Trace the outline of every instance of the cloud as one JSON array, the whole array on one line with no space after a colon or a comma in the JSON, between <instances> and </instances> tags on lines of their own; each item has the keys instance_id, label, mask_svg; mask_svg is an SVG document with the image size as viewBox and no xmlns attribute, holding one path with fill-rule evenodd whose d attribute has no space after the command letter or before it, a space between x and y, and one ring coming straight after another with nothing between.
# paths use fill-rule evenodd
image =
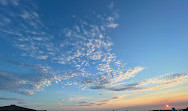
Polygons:
<instances>
[{"instance_id":1,"label":"cloud","mask_svg":"<svg viewBox=\"0 0 188 111\"><path fill-rule=\"evenodd\" d=\"M110 90L115 91L137 91L154 90L161 89L170 87L175 86L181 83L184 83L188 78L188 74L186 73L177 73L173 74L170 74L162 75L158 77L156 77L142 81L141 81L137 83L129 84L118 87L114 87L108 89Z\"/></svg>"},{"instance_id":2,"label":"cloud","mask_svg":"<svg viewBox=\"0 0 188 111\"><path fill-rule=\"evenodd\" d=\"M90 106L95 105L95 103L85 102L86 103L82 103L77 106Z\"/></svg>"},{"instance_id":3,"label":"cloud","mask_svg":"<svg viewBox=\"0 0 188 111\"><path fill-rule=\"evenodd\" d=\"M6 6L7 4L8 6L7 0L0 0L0 2L1 4Z\"/></svg>"},{"instance_id":4,"label":"cloud","mask_svg":"<svg viewBox=\"0 0 188 111\"><path fill-rule=\"evenodd\" d=\"M57 99L59 100L55 103L61 104L62 106L62 104L66 106L75 106L76 103L78 107L79 106L81 105L82 106L86 105L89 106L87 105L91 103L88 102L84 100L90 99L82 96L76 96L74 97L67 98Z\"/></svg>"},{"instance_id":5,"label":"cloud","mask_svg":"<svg viewBox=\"0 0 188 111\"><path fill-rule=\"evenodd\" d=\"M130 84L118 87L109 88L109 90L118 91L133 91L138 90L143 88L136 87L140 84L136 83L133 83L135 84Z\"/></svg>"},{"instance_id":6,"label":"cloud","mask_svg":"<svg viewBox=\"0 0 188 111\"><path fill-rule=\"evenodd\" d=\"M31 16L30 13L25 10L24 10L23 14L20 16L24 19L28 19L32 17Z\"/></svg>"},{"instance_id":7,"label":"cloud","mask_svg":"<svg viewBox=\"0 0 188 111\"><path fill-rule=\"evenodd\" d=\"M49 57L45 55L43 56L39 56L36 58L41 59L47 59Z\"/></svg>"},{"instance_id":8,"label":"cloud","mask_svg":"<svg viewBox=\"0 0 188 111\"><path fill-rule=\"evenodd\" d=\"M19 104L25 104L25 103L24 99L18 98L10 98L0 97L0 101L14 101L18 103Z\"/></svg>"},{"instance_id":9,"label":"cloud","mask_svg":"<svg viewBox=\"0 0 188 111\"><path fill-rule=\"evenodd\" d=\"M7 21L0 23L0 37L9 43L8 48L13 48L12 58L19 58L20 62L11 61L11 60L4 62L14 69L15 67L22 70L16 72L8 70L5 67L0 73L0 90L6 90L28 95L33 95L36 91L40 91L49 86L53 83L67 85L75 85L84 89L96 90L97 89L102 89L114 91L131 91L149 89L154 89L169 86L166 84L175 84L180 81L173 79L166 83L153 83L150 81L156 81L156 79L139 82L138 83L128 84L124 81L135 78L134 77L145 68L137 66L129 68L126 63L117 59L118 58L116 54L112 52L113 43L108 34L108 31L119 26L119 24L115 21L119 18L119 14L113 10L111 14L106 14L105 16L97 14L91 14L89 18L80 18L74 17L75 21L74 25L70 27L64 27L57 30L57 34L52 32L48 23L46 26L41 19L39 14L35 6L25 3L24 1L20 2L19 1L13 2L1 0L1 4L5 5L12 4L11 8L6 6L3 10L7 10L7 13L0 13L0 21ZM26 61L29 63L35 63L35 65L31 65L21 61ZM113 3L109 7L114 8ZM3 53L5 58L7 55ZM175 80L177 82L170 83ZM152 85L152 87L146 86L148 85ZM25 72L20 72L24 70ZM72 98L73 100L77 98Z\"/></svg>"},{"instance_id":10,"label":"cloud","mask_svg":"<svg viewBox=\"0 0 188 111\"><path fill-rule=\"evenodd\" d=\"M109 24L106 26L109 28L116 28L120 25L113 23Z\"/></svg>"},{"instance_id":11,"label":"cloud","mask_svg":"<svg viewBox=\"0 0 188 111\"><path fill-rule=\"evenodd\" d=\"M93 106L94 105L99 106L107 104L111 102L120 100L125 96L123 95L121 96L119 96L107 99L104 99L100 101L90 102L85 101L79 102L79 104L77 105L82 106Z\"/></svg>"},{"instance_id":12,"label":"cloud","mask_svg":"<svg viewBox=\"0 0 188 111\"><path fill-rule=\"evenodd\" d=\"M122 82L126 80L127 80L135 76L136 74L144 69L143 67L136 67L133 69L129 69L125 72L120 71L122 70L114 72L113 75L108 75L110 74L101 76L97 77L99 78L93 79L86 79L82 81L87 83L85 84L89 84L92 85L88 88L93 89L109 89L113 87L116 87L124 83Z\"/></svg>"},{"instance_id":13,"label":"cloud","mask_svg":"<svg viewBox=\"0 0 188 111\"><path fill-rule=\"evenodd\" d=\"M117 101L123 98L124 96L123 94L122 96L112 97L114 98L105 99L98 101L83 101L81 100L86 100L86 98L84 97L73 97L69 98L59 99L60 100L56 103L62 104L60 103L64 102L62 103L66 102L75 102L77 103L72 106L91 106L96 105L97 106L107 104L114 101ZM67 103L63 104L65 105Z\"/></svg>"},{"instance_id":14,"label":"cloud","mask_svg":"<svg viewBox=\"0 0 188 111\"><path fill-rule=\"evenodd\" d=\"M59 81L57 76L54 76L48 73L52 73L48 67L46 67L38 65L32 65L24 63L22 63L10 60L2 59L4 60L0 60L2 62L5 64L9 64L9 68L14 67L21 70L29 70L32 72L24 72L6 71L0 71L0 90L7 90L9 91L18 93L26 95L33 95L35 91L43 90L44 85L45 86L49 86L52 80L53 82L55 78L58 82ZM32 77L31 75L32 73Z\"/></svg>"},{"instance_id":15,"label":"cloud","mask_svg":"<svg viewBox=\"0 0 188 111\"><path fill-rule=\"evenodd\" d=\"M81 101L81 102L78 103L80 104L85 104L89 103L85 101Z\"/></svg>"},{"instance_id":16,"label":"cloud","mask_svg":"<svg viewBox=\"0 0 188 111\"><path fill-rule=\"evenodd\" d=\"M8 98L0 97L0 100L8 100L19 101L23 101L23 99L17 98Z\"/></svg>"},{"instance_id":17,"label":"cloud","mask_svg":"<svg viewBox=\"0 0 188 111\"><path fill-rule=\"evenodd\" d=\"M113 8L114 7L114 3L112 1L109 6L109 8Z\"/></svg>"},{"instance_id":18,"label":"cloud","mask_svg":"<svg viewBox=\"0 0 188 111\"><path fill-rule=\"evenodd\" d=\"M101 103L107 103L111 101L118 100L122 99L124 96L118 96L116 97L115 97L108 99L100 101L98 102Z\"/></svg>"},{"instance_id":19,"label":"cloud","mask_svg":"<svg viewBox=\"0 0 188 111\"><path fill-rule=\"evenodd\" d=\"M85 99L85 97L73 97L69 98L59 99L59 101L66 101L66 102L79 101Z\"/></svg>"},{"instance_id":20,"label":"cloud","mask_svg":"<svg viewBox=\"0 0 188 111\"><path fill-rule=\"evenodd\" d=\"M39 60L44 60L48 59L48 57L53 55L54 53L52 48L54 48L52 43L48 40L50 40L50 35L45 32L45 28L40 19L39 16L34 7L31 6L26 3L20 2L16 0L14 1L7 1L9 0L5 1L8 5L12 5L13 9L9 10L10 7L5 7L5 9L7 13L6 14L2 13L0 14L6 22L2 23L0 27L0 33L1 37L2 37L9 42L11 47L15 47L14 49L21 53L11 54L13 55L17 55L17 57L11 57L14 58L20 58L24 57L28 58L27 61L31 61L30 60L34 61L36 60L36 64L34 65L27 64L22 62L17 62L15 59L11 60L10 59L6 60L0 60L2 62L5 64L9 65L10 68L17 68L25 71L26 72L8 70L4 67L3 71L0 71L0 90L6 90L26 95L33 95L35 91L39 91L44 89L42 87L51 85L52 80L53 81L60 81L60 77L58 75L54 75L55 71L52 71L51 67L50 69L47 64L45 65L40 62L37 62ZM14 23L18 23L19 24L15 27ZM15 22L10 22L13 21Z\"/></svg>"},{"instance_id":21,"label":"cloud","mask_svg":"<svg viewBox=\"0 0 188 111\"><path fill-rule=\"evenodd\" d=\"M90 89L104 89L106 87L102 86L91 86Z\"/></svg>"},{"instance_id":22,"label":"cloud","mask_svg":"<svg viewBox=\"0 0 188 111\"><path fill-rule=\"evenodd\" d=\"M5 5L3 6L14 5L15 6L19 4L18 1L19 0L12 0L14 1L10 0L0 0L0 4Z\"/></svg>"},{"instance_id":23,"label":"cloud","mask_svg":"<svg viewBox=\"0 0 188 111\"><path fill-rule=\"evenodd\" d=\"M29 95L34 94L31 90L38 91L43 90L43 86L44 87L50 86L53 81L57 83L61 83L63 81L65 85L70 85L74 84L80 86L85 86L92 89L97 89L97 87L101 86L101 88L105 86L104 84L109 84L112 82L110 81L105 82L107 78L104 77L107 76L118 75L117 68L119 72L125 72L124 65L123 63L116 59L115 54L111 52L111 47L113 44L109 37L107 36L105 31L109 28L114 28L118 26L107 26L110 24L116 24L115 21L118 18L113 14L107 17L99 15L95 18L102 22L99 22L99 24L86 22L81 20L80 24L77 24L72 27L66 28L58 35L54 35L49 32L47 28L42 22L40 18L40 14L33 8L25 5L23 6L28 8L26 9L22 7L15 12L14 18L15 22L18 21L23 21L16 27L10 23L8 27L3 28L5 29L0 29L2 34L6 35L6 38L10 38L12 35L16 35L16 38L12 37L12 41L14 41L14 45L21 52L20 56L26 57L35 62L39 68L35 73L33 78L37 78L36 80L29 80L29 78L18 78L25 86L29 86L30 90L24 89ZM56 65L64 66L71 68L59 70L54 67ZM59 36L64 39L58 42L54 42L58 37L54 36ZM87 83L90 78L92 78L91 83ZM47 60L49 64L44 64ZM38 72L39 76L37 77L36 76ZM9 73L12 75L16 73ZM9 17L10 20L14 19ZM19 5L23 5L20 2ZM19 26L19 31L17 30ZM121 69L118 67L122 67ZM93 71L90 70L93 69Z\"/></svg>"}]
</instances>

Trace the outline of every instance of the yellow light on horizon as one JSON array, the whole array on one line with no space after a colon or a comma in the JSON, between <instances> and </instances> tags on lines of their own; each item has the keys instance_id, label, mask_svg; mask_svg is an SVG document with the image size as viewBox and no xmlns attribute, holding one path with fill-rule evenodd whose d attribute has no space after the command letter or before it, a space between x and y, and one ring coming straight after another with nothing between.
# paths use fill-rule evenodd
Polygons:
<instances>
[{"instance_id":1,"label":"yellow light on horizon","mask_svg":"<svg viewBox=\"0 0 188 111\"><path fill-rule=\"evenodd\" d=\"M167 109L169 106L170 105L166 105Z\"/></svg>"}]
</instances>

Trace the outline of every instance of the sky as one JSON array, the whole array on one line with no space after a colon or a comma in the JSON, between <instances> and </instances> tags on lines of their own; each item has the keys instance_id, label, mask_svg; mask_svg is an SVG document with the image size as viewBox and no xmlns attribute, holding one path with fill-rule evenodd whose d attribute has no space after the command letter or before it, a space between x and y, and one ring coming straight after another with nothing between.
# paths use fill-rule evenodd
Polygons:
<instances>
[{"instance_id":1,"label":"sky","mask_svg":"<svg viewBox=\"0 0 188 111\"><path fill-rule=\"evenodd\" d=\"M177 109L186 108L188 104L188 7L188 0L104 0L34 0L0 0L0 106L4 106L12 104L37 109L46 109L50 111L110 111L114 109L120 111L135 110L170 109L174 107ZM169 107L165 107L168 103Z\"/></svg>"}]
</instances>

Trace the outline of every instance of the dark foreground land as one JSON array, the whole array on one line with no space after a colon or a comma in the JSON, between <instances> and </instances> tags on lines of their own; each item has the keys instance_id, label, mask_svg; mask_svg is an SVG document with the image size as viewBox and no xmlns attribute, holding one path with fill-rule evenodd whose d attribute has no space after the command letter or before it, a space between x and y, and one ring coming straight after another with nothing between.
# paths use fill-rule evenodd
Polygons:
<instances>
[{"instance_id":1,"label":"dark foreground land","mask_svg":"<svg viewBox=\"0 0 188 111\"><path fill-rule=\"evenodd\" d=\"M167 110L150 110L153 111L188 111L188 107L185 109L181 109L175 110L177 109Z\"/></svg>"},{"instance_id":2,"label":"dark foreground land","mask_svg":"<svg viewBox=\"0 0 188 111\"><path fill-rule=\"evenodd\" d=\"M14 105L9 105L11 106L4 106L0 107L0 111L48 111L46 110L38 110L26 108Z\"/></svg>"},{"instance_id":3,"label":"dark foreground land","mask_svg":"<svg viewBox=\"0 0 188 111\"><path fill-rule=\"evenodd\" d=\"M0 107L0 111L48 111L46 110L38 110L26 108L14 105L9 105L11 106L4 106ZM188 106L186 109L174 110L149 110L152 111L188 111ZM113 109L113 111L114 111L114 110Z\"/></svg>"},{"instance_id":4,"label":"dark foreground land","mask_svg":"<svg viewBox=\"0 0 188 111\"><path fill-rule=\"evenodd\" d=\"M152 111L174 111L172 110L149 110ZM179 110L174 110L177 111L188 111L188 109L181 109Z\"/></svg>"}]
</instances>

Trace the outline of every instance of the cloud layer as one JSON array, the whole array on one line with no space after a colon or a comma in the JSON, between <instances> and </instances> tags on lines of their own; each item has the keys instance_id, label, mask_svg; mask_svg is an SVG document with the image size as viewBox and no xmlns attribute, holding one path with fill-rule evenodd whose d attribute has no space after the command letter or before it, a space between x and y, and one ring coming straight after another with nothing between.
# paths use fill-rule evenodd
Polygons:
<instances>
[{"instance_id":1,"label":"cloud layer","mask_svg":"<svg viewBox=\"0 0 188 111\"><path fill-rule=\"evenodd\" d=\"M66 107L67 103L68 102L77 102L73 104L75 105L71 105L74 106L99 106L103 105L108 104L111 102L118 101L122 99L123 98L125 97L123 96L118 96L116 97L109 98L107 99L103 99L99 101L92 101L87 98L83 97L76 97L61 99L60 98L58 103L62 105L65 105ZM85 100L88 99L88 101Z\"/></svg>"},{"instance_id":2,"label":"cloud layer","mask_svg":"<svg viewBox=\"0 0 188 111\"><path fill-rule=\"evenodd\" d=\"M167 74L157 77L156 77L142 81L135 83L124 85L123 85L119 87L109 88L109 90L116 91L138 91L149 90L153 90L165 88L171 87L184 82L187 81L188 77L188 73L182 73L180 74L176 73L174 74Z\"/></svg>"},{"instance_id":3,"label":"cloud layer","mask_svg":"<svg viewBox=\"0 0 188 111\"><path fill-rule=\"evenodd\" d=\"M15 51L10 52L11 58L5 58L6 54L3 55L3 60L0 60L1 63L9 65L12 69L18 68L22 71L15 71L4 68L0 69L0 90L6 90L28 95L33 95L35 91L39 91L54 83L65 85L77 85L78 87L95 90L98 89L104 89L114 91L135 91L139 90L163 88L171 85L179 83L187 78L187 73L177 74L170 74L150 79L136 83L128 84L124 81L135 77L137 73L143 70L144 68L140 66L136 66L132 68L126 67L126 63L117 59L117 56L112 51L113 42L107 33L113 29L118 28L119 24L115 22L119 18L119 14L115 10L111 14L101 15L94 13L89 18L95 19L96 23L87 18L82 18L73 17L77 22L72 27L63 27L60 29L58 34L54 34L42 21L43 21L40 17L40 13L37 12L37 6L33 4L29 4L22 2L6 0L1 0L0 4L3 8L0 8L0 38L8 43L7 48L11 48ZM112 11L114 6L112 2L109 7Z\"/></svg>"},{"instance_id":4,"label":"cloud layer","mask_svg":"<svg viewBox=\"0 0 188 111\"><path fill-rule=\"evenodd\" d=\"M18 104L25 104L25 103L24 99L18 98L10 98L0 97L0 101L14 101Z\"/></svg>"}]
</instances>

